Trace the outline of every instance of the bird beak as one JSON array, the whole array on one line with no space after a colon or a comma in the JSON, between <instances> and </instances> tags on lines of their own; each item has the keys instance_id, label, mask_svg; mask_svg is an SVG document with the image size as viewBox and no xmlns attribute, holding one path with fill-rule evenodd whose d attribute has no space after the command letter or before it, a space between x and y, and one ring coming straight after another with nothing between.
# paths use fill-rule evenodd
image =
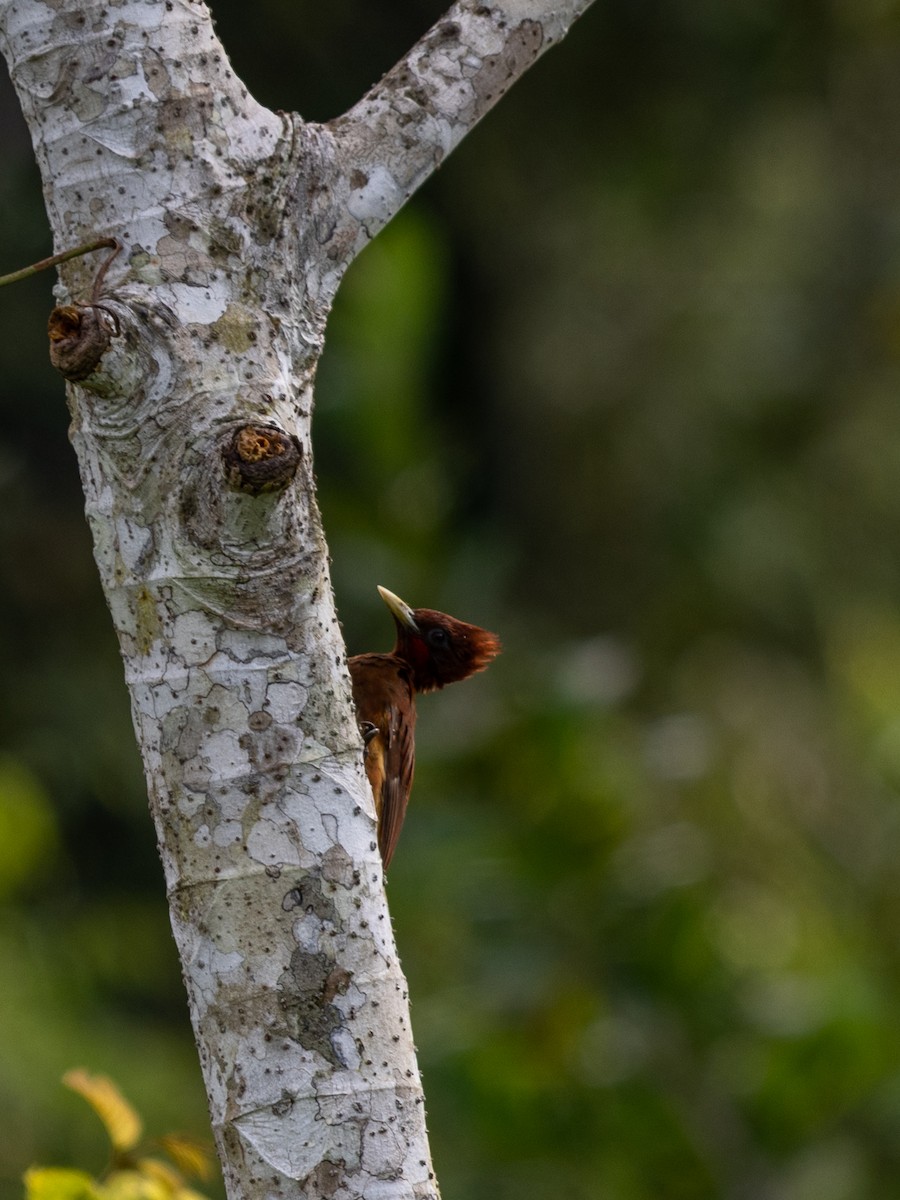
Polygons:
<instances>
[{"instance_id":1,"label":"bird beak","mask_svg":"<svg viewBox=\"0 0 900 1200\"><path fill-rule=\"evenodd\" d=\"M418 633L418 626L414 617L413 610L399 597L378 584L377 589L381 597L387 606L398 625L405 626L413 631Z\"/></svg>"}]
</instances>

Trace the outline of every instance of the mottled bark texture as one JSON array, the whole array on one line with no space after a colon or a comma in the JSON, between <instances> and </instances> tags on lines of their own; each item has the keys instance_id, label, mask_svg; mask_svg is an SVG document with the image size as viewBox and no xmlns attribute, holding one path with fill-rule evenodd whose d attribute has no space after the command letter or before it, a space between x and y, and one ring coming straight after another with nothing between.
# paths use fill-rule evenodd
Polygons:
<instances>
[{"instance_id":1,"label":"mottled bark texture","mask_svg":"<svg viewBox=\"0 0 900 1200\"><path fill-rule=\"evenodd\" d=\"M366 784L313 484L309 429L313 380L331 300L346 265L515 78L563 32L589 0L522 0L458 5L349 113L322 127L261 108L235 78L203 4L186 0L0 0L0 42L31 130L57 249L102 236L123 244L100 289L93 288L100 254L66 264L50 329L56 363L64 373L97 562L119 637L215 1132L230 1197L436 1198L403 977L396 957L377 852L372 797Z\"/></svg>"}]
</instances>

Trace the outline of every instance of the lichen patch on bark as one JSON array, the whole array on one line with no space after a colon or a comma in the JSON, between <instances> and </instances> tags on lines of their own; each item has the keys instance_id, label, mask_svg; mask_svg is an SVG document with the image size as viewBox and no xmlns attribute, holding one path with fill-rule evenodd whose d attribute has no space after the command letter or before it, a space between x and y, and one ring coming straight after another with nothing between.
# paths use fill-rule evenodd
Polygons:
<instances>
[{"instance_id":1,"label":"lichen patch on bark","mask_svg":"<svg viewBox=\"0 0 900 1200\"><path fill-rule=\"evenodd\" d=\"M342 1015L332 1002L337 992L331 988L335 962L322 952L310 953L298 947L292 954L289 967L282 977L282 1008L290 1035L306 1049L318 1053L328 1062L334 1065L346 1066L332 1041L332 1036L342 1024Z\"/></svg>"}]
</instances>

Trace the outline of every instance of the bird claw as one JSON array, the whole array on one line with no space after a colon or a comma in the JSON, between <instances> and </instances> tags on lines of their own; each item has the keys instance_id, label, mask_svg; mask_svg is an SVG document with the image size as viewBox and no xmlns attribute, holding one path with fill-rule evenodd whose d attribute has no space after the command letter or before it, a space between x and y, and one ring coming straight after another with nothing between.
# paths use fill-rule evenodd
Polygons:
<instances>
[{"instance_id":1,"label":"bird claw","mask_svg":"<svg viewBox=\"0 0 900 1200\"><path fill-rule=\"evenodd\" d=\"M370 722L359 722L359 730L366 747L378 733L378 727L374 724Z\"/></svg>"}]
</instances>

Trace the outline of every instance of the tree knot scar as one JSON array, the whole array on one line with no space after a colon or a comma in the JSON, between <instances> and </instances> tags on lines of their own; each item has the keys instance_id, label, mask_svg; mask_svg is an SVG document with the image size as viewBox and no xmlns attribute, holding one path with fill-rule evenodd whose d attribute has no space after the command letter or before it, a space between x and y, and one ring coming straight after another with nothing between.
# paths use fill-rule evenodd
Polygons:
<instances>
[{"instance_id":1,"label":"tree knot scar","mask_svg":"<svg viewBox=\"0 0 900 1200\"><path fill-rule=\"evenodd\" d=\"M283 490L293 479L300 461L302 450L298 440L274 426L247 425L237 430L222 452L228 486L239 492L255 495Z\"/></svg>"},{"instance_id":2,"label":"tree knot scar","mask_svg":"<svg viewBox=\"0 0 900 1200\"><path fill-rule=\"evenodd\" d=\"M48 320L49 352L51 364L70 382L80 382L86 379L96 370L113 337L119 334L118 322L110 312L97 305L69 305L53 309Z\"/></svg>"}]
</instances>

